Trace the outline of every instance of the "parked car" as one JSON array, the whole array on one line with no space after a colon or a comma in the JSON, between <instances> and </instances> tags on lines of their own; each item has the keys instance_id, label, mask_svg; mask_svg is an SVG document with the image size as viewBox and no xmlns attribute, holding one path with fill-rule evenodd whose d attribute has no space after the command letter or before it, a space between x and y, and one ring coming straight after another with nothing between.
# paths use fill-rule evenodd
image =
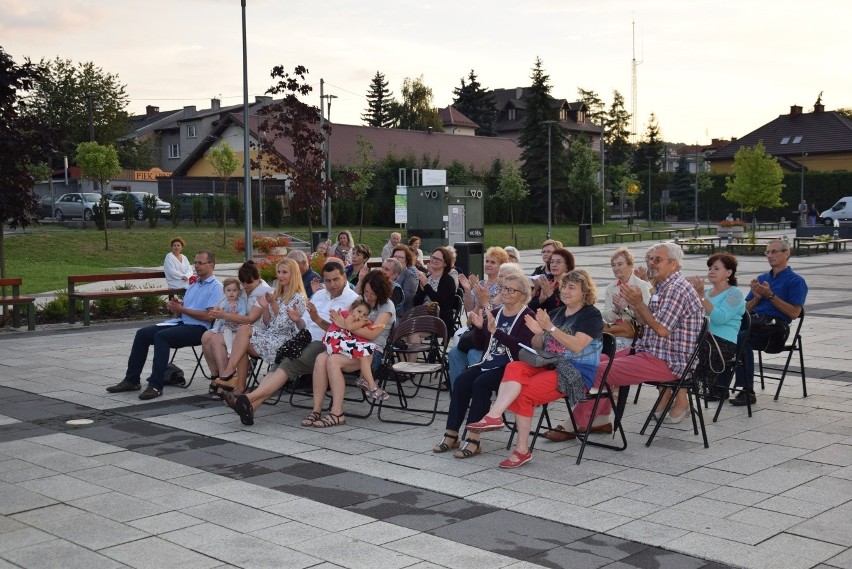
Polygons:
<instances>
[{"instance_id":1,"label":"parked car","mask_svg":"<svg viewBox=\"0 0 852 569\"><path fill-rule=\"evenodd\" d=\"M58 198L52 207L53 211L53 218L57 221L73 218L81 218L90 222L93 218L93 207L100 202L101 197L99 193L87 192L85 193L67 193ZM112 219L119 219L123 216L124 210L122 205L113 201L109 201L109 209L107 213L108 217ZM45 205L50 198L49 196L41 201L40 204Z\"/></svg>"},{"instance_id":2,"label":"parked car","mask_svg":"<svg viewBox=\"0 0 852 569\"><path fill-rule=\"evenodd\" d=\"M821 213L820 217L823 223L828 226L832 226L835 220L842 222L849 221L852 217L852 196L848 196L840 199L832 208Z\"/></svg>"},{"instance_id":3,"label":"parked car","mask_svg":"<svg viewBox=\"0 0 852 569\"><path fill-rule=\"evenodd\" d=\"M154 195L147 192L136 192L112 191L107 193L108 197L113 200L123 204L126 196L130 196L134 203L134 215L135 219L141 221L146 218L144 200L145 196ZM171 204L158 198L157 199L156 209L160 216L169 216L171 213Z\"/></svg>"}]
</instances>

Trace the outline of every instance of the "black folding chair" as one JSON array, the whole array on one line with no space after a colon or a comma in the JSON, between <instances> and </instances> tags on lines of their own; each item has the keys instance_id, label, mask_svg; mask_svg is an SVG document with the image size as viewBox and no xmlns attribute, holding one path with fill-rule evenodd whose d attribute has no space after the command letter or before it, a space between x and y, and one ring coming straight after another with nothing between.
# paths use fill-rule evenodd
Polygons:
<instances>
[{"instance_id":1,"label":"black folding chair","mask_svg":"<svg viewBox=\"0 0 852 569\"><path fill-rule=\"evenodd\" d=\"M784 345L780 352L781 353L787 352L787 357L783 367L771 365L764 365L761 351L757 351L758 359L758 371L760 376L761 390L765 389L765 372L781 373L778 379L778 384L774 398L777 402L785 378L788 372L794 351L799 353L799 367L798 372L801 376L802 380L803 397L807 397L806 380L801 332L803 322L805 314L804 307L802 307L798 320L795 333L792 340ZM766 379L775 379L775 376L767 376ZM797 372L794 368L793 373Z\"/></svg>"},{"instance_id":2,"label":"black folding chair","mask_svg":"<svg viewBox=\"0 0 852 569\"><path fill-rule=\"evenodd\" d=\"M725 369L717 377L717 385L722 388L729 389L731 379L735 376L737 368L744 368L747 342L742 342L737 348L735 356L725 362ZM745 311L742 318L741 331L745 332L746 339L751 329L751 316L749 312ZM719 416L722 408L725 402L725 398L720 398L716 411L713 418L713 422L717 422ZM727 385L718 385L718 377L724 377L729 379ZM747 408L748 416L751 417L752 413L751 404L747 398Z\"/></svg>"},{"instance_id":3,"label":"black folding chair","mask_svg":"<svg viewBox=\"0 0 852 569\"><path fill-rule=\"evenodd\" d=\"M195 361L195 365L192 373L189 377L189 379L182 384L175 384L174 386L186 389L190 386L199 370L205 378L209 380L211 379L207 372L203 369L203 352L199 352L196 345L191 346L185 346L192 349L193 354ZM180 348L175 348L171 358L168 362L173 363Z\"/></svg>"}]
</instances>

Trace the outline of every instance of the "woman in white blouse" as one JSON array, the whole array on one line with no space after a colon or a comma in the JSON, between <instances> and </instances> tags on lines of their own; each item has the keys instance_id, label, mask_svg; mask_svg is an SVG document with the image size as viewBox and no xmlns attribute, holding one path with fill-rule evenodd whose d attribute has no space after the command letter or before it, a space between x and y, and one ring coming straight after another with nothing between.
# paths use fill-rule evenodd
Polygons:
<instances>
[{"instance_id":1,"label":"woman in white blouse","mask_svg":"<svg viewBox=\"0 0 852 569\"><path fill-rule=\"evenodd\" d=\"M181 237L176 237L171 240L171 252L167 254L164 260L164 270L167 286L172 289L181 288L187 288L189 284L189 279L193 274L193 270L186 256L181 253L185 246L185 242Z\"/></svg>"}]
</instances>

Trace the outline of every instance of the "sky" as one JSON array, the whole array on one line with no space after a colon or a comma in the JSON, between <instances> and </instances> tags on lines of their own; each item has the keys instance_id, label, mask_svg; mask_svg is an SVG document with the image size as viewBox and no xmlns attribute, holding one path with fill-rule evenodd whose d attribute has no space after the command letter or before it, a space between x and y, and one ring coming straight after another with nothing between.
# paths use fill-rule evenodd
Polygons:
<instances>
[{"instance_id":1,"label":"sky","mask_svg":"<svg viewBox=\"0 0 852 569\"><path fill-rule=\"evenodd\" d=\"M420 77L433 90L435 107L451 104L454 90L472 69L485 88L527 87L536 57L541 59L555 97L576 100L578 88L596 91L608 105L615 89L624 95L628 112L633 108L631 93L634 46L637 65L636 130L643 135L651 113L655 113L664 141L704 144L715 138L741 137L799 104L809 113L820 92L827 110L852 106L852 45L848 30L852 6L847 0L586 0L460 0L323 0L246 0L249 98L262 94L273 84L269 73L276 64L289 70L304 65L315 88L309 100L319 107L319 82L324 78L326 94L335 95L330 113L334 123L361 124L370 82L378 70L385 75L391 91L398 96L404 79ZM242 103L242 12L239 0L0 0L0 46L17 61L61 58L79 62L91 61L126 84L130 114L143 114L147 104L175 110L187 105L209 108L211 98L220 97L225 105Z\"/></svg>"}]
</instances>

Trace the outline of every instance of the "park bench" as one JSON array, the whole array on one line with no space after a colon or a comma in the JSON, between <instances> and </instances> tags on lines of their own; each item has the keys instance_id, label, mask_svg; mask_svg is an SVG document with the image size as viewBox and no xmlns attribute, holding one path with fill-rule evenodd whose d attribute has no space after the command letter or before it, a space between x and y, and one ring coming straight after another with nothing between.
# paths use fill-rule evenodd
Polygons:
<instances>
[{"instance_id":1,"label":"park bench","mask_svg":"<svg viewBox=\"0 0 852 569\"><path fill-rule=\"evenodd\" d=\"M613 243L617 238L621 243L625 243L625 238L630 237L632 242L633 241L641 240L641 232L624 232L620 233L616 233L613 237Z\"/></svg>"},{"instance_id":2,"label":"park bench","mask_svg":"<svg viewBox=\"0 0 852 569\"><path fill-rule=\"evenodd\" d=\"M177 295L183 296L185 289L155 288L136 288L128 290L112 290L83 292L74 290L76 285L98 282L123 281L158 279L165 279L165 274L163 271L141 272L117 273L92 275L69 275L67 288L69 301L69 323L76 323L76 301L83 301L83 326L89 326L91 315L91 300L97 300L119 298L130 298L144 296L167 296L171 298Z\"/></svg>"},{"instance_id":3,"label":"park bench","mask_svg":"<svg viewBox=\"0 0 852 569\"><path fill-rule=\"evenodd\" d=\"M5 306L12 306L12 322L14 327L20 327L20 317L19 308L23 305L27 305L28 321L28 330L35 330L35 297L24 296L20 296L20 287L22 284L22 278L0 278L0 287L12 287L12 294L9 296L4 295L0 297L0 305Z\"/></svg>"},{"instance_id":4,"label":"park bench","mask_svg":"<svg viewBox=\"0 0 852 569\"><path fill-rule=\"evenodd\" d=\"M765 244L757 243L754 244L750 243L735 242L726 244L727 252L735 255L739 252L749 253L755 255L762 255L765 250Z\"/></svg>"},{"instance_id":5,"label":"park bench","mask_svg":"<svg viewBox=\"0 0 852 569\"><path fill-rule=\"evenodd\" d=\"M669 238L680 231L676 229L656 229L651 231L652 235L652 239L657 239L663 237Z\"/></svg>"},{"instance_id":6,"label":"park bench","mask_svg":"<svg viewBox=\"0 0 852 569\"><path fill-rule=\"evenodd\" d=\"M709 254L715 253L716 247L712 241L697 239L691 240L681 240L677 241L669 240L665 241L667 243L673 243L680 246L685 253L695 254L699 254L706 251Z\"/></svg>"},{"instance_id":7,"label":"park bench","mask_svg":"<svg viewBox=\"0 0 852 569\"><path fill-rule=\"evenodd\" d=\"M592 244L594 244L597 239L600 239L604 241L604 243L609 243L611 238L612 239L614 244L614 236L610 234L593 234L592 236L591 234Z\"/></svg>"},{"instance_id":8,"label":"park bench","mask_svg":"<svg viewBox=\"0 0 852 569\"><path fill-rule=\"evenodd\" d=\"M833 243L830 241L824 241L812 240L814 241L800 242L798 245L798 251L801 252L802 250L806 251L806 255L809 256L812 250L815 250L816 254L823 250L826 254L829 252L829 247Z\"/></svg>"}]
</instances>

